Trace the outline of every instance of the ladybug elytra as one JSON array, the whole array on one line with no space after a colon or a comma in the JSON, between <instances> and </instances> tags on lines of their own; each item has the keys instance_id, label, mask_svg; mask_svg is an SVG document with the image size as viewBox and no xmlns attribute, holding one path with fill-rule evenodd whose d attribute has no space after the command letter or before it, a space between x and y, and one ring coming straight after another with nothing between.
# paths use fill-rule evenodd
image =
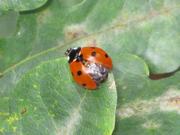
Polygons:
<instances>
[{"instance_id":1,"label":"ladybug elytra","mask_svg":"<svg viewBox=\"0 0 180 135\"><path fill-rule=\"evenodd\" d=\"M108 54L103 50L101 48L95 47L78 47L76 48L72 48L68 49L65 53L66 56L68 56L69 60L68 60L71 72L74 79L78 84L88 89L94 90L95 89L99 86L98 85L107 79L109 70L113 69L112 68L112 61Z\"/></svg>"}]
</instances>

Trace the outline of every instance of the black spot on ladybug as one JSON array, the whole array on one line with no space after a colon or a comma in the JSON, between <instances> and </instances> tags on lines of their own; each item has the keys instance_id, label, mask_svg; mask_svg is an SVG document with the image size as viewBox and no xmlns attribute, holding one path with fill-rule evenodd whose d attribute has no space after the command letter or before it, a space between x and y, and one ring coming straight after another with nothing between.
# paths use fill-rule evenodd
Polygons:
<instances>
[{"instance_id":1,"label":"black spot on ladybug","mask_svg":"<svg viewBox=\"0 0 180 135\"><path fill-rule=\"evenodd\" d=\"M94 50L91 54L91 56L95 57L96 56L96 52Z\"/></svg>"},{"instance_id":2,"label":"black spot on ladybug","mask_svg":"<svg viewBox=\"0 0 180 135\"><path fill-rule=\"evenodd\" d=\"M108 54L105 54L105 57L108 58L109 57Z\"/></svg>"},{"instance_id":3,"label":"black spot on ladybug","mask_svg":"<svg viewBox=\"0 0 180 135\"><path fill-rule=\"evenodd\" d=\"M87 85L84 83L81 85L85 87Z\"/></svg>"},{"instance_id":4,"label":"black spot on ladybug","mask_svg":"<svg viewBox=\"0 0 180 135\"><path fill-rule=\"evenodd\" d=\"M80 71L78 71L77 74L79 76L83 73Z\"/></svg>"}]
</instances>

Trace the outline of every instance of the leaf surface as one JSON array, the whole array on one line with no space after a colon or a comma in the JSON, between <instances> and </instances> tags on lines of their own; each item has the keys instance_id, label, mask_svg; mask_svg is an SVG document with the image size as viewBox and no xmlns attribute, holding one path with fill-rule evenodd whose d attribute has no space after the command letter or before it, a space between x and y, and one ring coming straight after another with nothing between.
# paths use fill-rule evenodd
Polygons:
<instances>
[{"instance_id":1,"label":"leaf surface","mask_svg":"<svg viewBox=\"0 0 180 135\"><path fill-rule=\"evenodd\" d=\"M67 60L63 58L62 58L46 62L41 64L32 70L22 77L13 90L9 96L1 97L0 101L1 105L0 116L0 133L5 135L9 133L13 134L30 135L37 135L41 134L46 135L57 135L61 134L68 135L95 135L104 134L111 135L114 128L115 118L115 114L117 98L116 90L114 81L112 73L110 74L108 80L104 84L100 86L98 90L93 91L89 91L76 85L72 78L71 72L69 70Z\"/></svg>"},{"instance_id":2,"label":"leaf surface","mask_svg":"<svg viewBox=\"0 0 180 135\"><path fill-rule=\"evenodd\" d=\"M5 11L9 10L22 11L32 10L40 7L45 4L48 0L30 0L32 1L26 0L0 0L0 10L5 10Z\"/></svg>"},{"instance_id":3,"label":"leaf surface","mask_svg":"<svg viewBox=\"0 0 180 135\"><path fill-rule=\"evenodd\" d=\"M15 34L17 26L17 22L19 14L17 13L19 12L10 11L6 12L0 11L0 39L3 38L11 36L14 34Z\"/></svg>"},{"instance_id":4,"label":"leaf surface","mask_svg":"<svg viewBox=\"0 0 180 135\"><path fill-rule=\"evenodd\" d=\"M177 135L180 133L179 128L179 124L180 115L179 117L180 109L179 111L180 87L179 78L180 76L178 71L174 76L169 78L156 81L150 80L147 75L148 75L147 65L145 63L142 59L133 55L125 54L117 57L116 62L122 63L115 67L115 72L116 72L115 76L116 84L118 91L118 101L116 113L116 126L113 135L133 135L131 134L146 135L159 134L168 135L170 134Z\"/></svg>"}]
</instances>

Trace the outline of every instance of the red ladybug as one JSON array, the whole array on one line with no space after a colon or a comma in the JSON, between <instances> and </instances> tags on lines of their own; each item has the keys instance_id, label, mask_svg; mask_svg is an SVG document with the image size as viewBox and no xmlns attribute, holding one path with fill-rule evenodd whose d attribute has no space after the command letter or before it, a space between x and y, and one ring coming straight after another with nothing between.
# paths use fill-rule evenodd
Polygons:
<instances>
[{"instance_id":1,"label":"red ladybug","mask_svg":"<svg viewBox=\"0 0 180 135\"><path fill-rule=\"evenodd\" d=\"M108 71L112 69L112 61L111 59L105 51L100 48L96 47L82 47L84 48L79 47L77 48L72 48L68 49L65 53L65 55L69 57L69 60L68 60L70 67L71 72L74 79L78 84L88 89L92 89L90 90L96 89L99 84L105 80L108 76Z\"/></svg>"}]
</instances>

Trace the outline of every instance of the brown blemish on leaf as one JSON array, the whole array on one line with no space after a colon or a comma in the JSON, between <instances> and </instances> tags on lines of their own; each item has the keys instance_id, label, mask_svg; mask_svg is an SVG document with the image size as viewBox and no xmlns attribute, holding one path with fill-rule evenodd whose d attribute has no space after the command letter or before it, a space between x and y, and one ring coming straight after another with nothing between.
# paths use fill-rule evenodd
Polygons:
<instances>
[{"instance_id":1,"label":"brown blemish on leaf","mask_svg":"<svg viewBox=\"0 0 180 135\"><path fill-rule=\"evenodd\" d=\"M179 115L180 113L180 91L174 88L169 89L162 97L161 96L159 100L160 102L160 110L165 111L176 111Z\"/></svg>"},{"instance_id":2,"label":"brown blemish on leaf","mask_svg":"<svg viewBox=\"0 0 180 135\"><path fill-rule=\"evenodd\" d=\"M50 20L48 20L51 15L51 13L49 9L46 9L41 12L39 12L39 14L37 18L37 22L39 25L43 25L42 24L47 22Z\"/></svg>"},{"instance_id":3,"label":"brown blemish on leaf","mask_svg":"<svg viewBox=\"0 0 180 135\"><path fill-rule=\"evenodd\" d=\"M138 99L138 100L131 103L126 104L117 110L117 114L121 119L133 116L138 116L147 115L157 111L169 112L173 111L178 113L179 115L180 113L180 92L179 90L174 88L169 88L165 93L158 97L154 99L148 100L142 100Z\"/></svg>"},{"instance_id":4,"label":"brown blemish on leaf","mask_svg":"<svg viewBox=\"0 0 180 135\"><path fill-rule=\"evenodd\" d=\"M175 96L177 97L173 97L169 99L169 104L176 106L180 106L180 96Z\"/></svg>"},{"instance_id":5,"label":"brown blemish on leaf","mask_svg":"<svg viewBox=\"0 0 180 135\"><path fill-rule=\"evenodd\" d=\"M87 35L87 33L85 31L85 27L81 25L73 25L66 27L64 31L65 35L65 40L67 41L76 39Z\"/></svg>"},{"instance_id":6,"label":"brown blemish on leaf","mask_svg":"<svg viewBox=\"0 0 180 135\"><path fill-rule=\"evenodd\" d=\"M119 117L123 119L123 118L127 118L133 116L140 116L142 115L151 113L156 106L157 108L156 102L141 100L137 100L139 101L135 101L135 102L124 105L124 107L120 108L117 113Z\"/></svg>"},{"instance_id":7,"label":"brown blemish on leaf","mask_svg":"<svg viewBox=\"0 0 180 135\"><path fill-rule=\"evenodd\" d=\"M25 114L27 112L27 108L23 108L21 111L21 115Z\"/></svg>"}]
</instances>

